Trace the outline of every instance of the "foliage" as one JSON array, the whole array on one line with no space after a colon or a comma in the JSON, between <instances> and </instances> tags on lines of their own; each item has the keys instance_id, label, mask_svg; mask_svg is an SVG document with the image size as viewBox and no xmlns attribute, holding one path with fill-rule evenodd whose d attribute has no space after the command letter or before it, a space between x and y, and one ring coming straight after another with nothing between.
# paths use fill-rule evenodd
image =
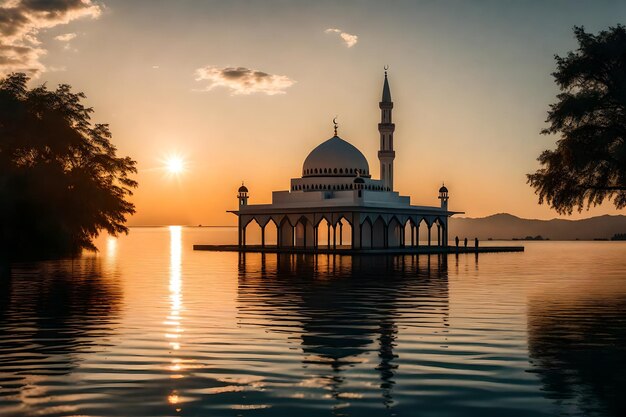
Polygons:
<instances>
[{"instance_id":1,"label":"foliage","mask_svg":"<svg viewBox=\"0 0 626 417\"><path fill-rule=\"evenodd\" d=\"M558 102L550 106L547 121L550 126L541 132L545 134L561 134L556 143L556 149L543 151L538 159L543 167L526 177L539 196L539 203L546 202L560 214L571 214L574 208L579 210L600 204L607 198L619 209L626 208L626 27L619 25L594 35L586 32L583 27L574 27L574 33L580 47L564 57L555 56L558 69L552 74L561 91L557 96Z\"/></svg>"},{"instance_id":2,"label":"foliage","mask_svg":"<svg viewBox=\"0 0 626 417\"><path fill-rule=\"evenodd\" d=\"M127 157L116 157L116 148L110 143L111 135L107 124L91 124L93 109L83 106L84 93L73 93L70 86L63 84L52 92L44 85L31 89L27 89L28 77L22 73L14 73L0 80L0 256L13 257L29 256L38 257L62 256L76 253L83 249L95 249L92 241L102 229L112 234L127 233L126 216L134 213L134 205L127 200L137 183L129 176L136 172L136 162Z\"/></svg>"}]
</instances>

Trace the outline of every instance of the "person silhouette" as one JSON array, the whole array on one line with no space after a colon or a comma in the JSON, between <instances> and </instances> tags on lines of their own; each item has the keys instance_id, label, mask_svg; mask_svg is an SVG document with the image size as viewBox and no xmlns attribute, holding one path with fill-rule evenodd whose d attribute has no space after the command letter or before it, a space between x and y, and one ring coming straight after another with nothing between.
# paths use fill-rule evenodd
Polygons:
<instances>
[{"instance_id":1,"label":"person silhouette","mask_svg":"<svg viewBox=\"0 0 626 417\"><path fill-rule=\"evenodd\" d=\"M467 248L468 241L467 237L465 238L464 239L464 247Z\"/></svg>"},{"instance_id":2,"label":"person silhouette","mask_svg":"<svg viewBox=\"0 0 626 417\"><path fill-rule=\"evenodd\" d=\"M459 238L457 235L455 238L455 244L458 249L459 246Z\"/></svg>"},{"instance_id":3,"label":"person silhouette","mask_svg":"<svg viewBox=\"0 0 626 417\"><path fill-rule=\"evenodd\" d=\"M477 250L479 246L479 241L477 237L475 239L475 249Z\"/></svg>"}]
</instances>

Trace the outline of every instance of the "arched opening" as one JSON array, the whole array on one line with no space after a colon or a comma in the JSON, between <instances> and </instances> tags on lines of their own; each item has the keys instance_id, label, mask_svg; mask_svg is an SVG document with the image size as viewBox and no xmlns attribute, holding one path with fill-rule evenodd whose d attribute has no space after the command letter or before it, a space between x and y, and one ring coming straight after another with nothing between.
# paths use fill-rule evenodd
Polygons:
<instances>
[{"instance_id":1,"label":"arched opening","mask_svg":"<svg viewBox=\"0 0 626 417\"><path fill-rule=\"evenodd\" d=\"M409 218L405 223L403 228L404 236L404 246L409 247L413 247L417 245L417 239L415 227L413 220Z\"/></svg>"},{"instance_id":2,"label":"arched opening","mask_svg":"<svg viewBox=\"0 0 626 417\"><path fill-rule=\"evenodd\" d=\"M246 246L261 246L261 228L259 224L256 219L252 219L244 228L245 230L246 242Z\"/></svg>"},{"instance_id":3,"label":"arched opening","mask_svg":"<svg viewBox=\"0 0 626 417\"><path fill-rule=\"evenodd\" d=\"M278 232L278 236L279 240L278 245L280 247L294 247L294 228L290 223L287 217L284 217L281 221L279 225Z\"/></svg>"},{"instance_id":4,"label":"arched opening","mask_svg":"<svg viewBox=\"0 0 626 417\"><path fill-rule=\"evenodd\" d=\"M352 246L352 226L350 222L346 218L342 216L336 224L336 243L335 241L337 247L348 247L348 248Z\"/></svg>"},{"instance_id":5,"label":"arched opening","mask_svg":"<svg viewBox=\"0 0 626 417\"><path fill-rule=\"evenodd\" d=\"M360 238L361 248L367 249L372 248L372 224L368 216L361 225L361 229Z\"/></svg>"},{"instance_id":6,"label":"arched opening","mask_svg":"<svg viewBox=\"0 0 626 417\"><path fill-rule=\"evenodd\" d=\"M313 247L314 239L314 230L313 225L306 217L302 216L296 224L295 229L295 245L299 247Z\"/></svg>"},{"instance_id":7,"label":"arched opening","mask_svg":"<svg viewBox=\"0 0 626 417\"><path fill-rule=\"evenodd\" d=\"M270 219L265 227L264 234L265 246L276 246L278 239L278 229L277 225L273 219Z\"/></svg>"},{"instance_id":8,"label":"arched opening","mask_svg":"<svg viewBox=\"0 0 626 417\"><path fill-rule=\"evenodd\" d=\"M385 248L385 241L386 225L383 219L379 216L376 220L372 226L372 248Z\"/></svg>"},{"instance_id":9,"label":"arched opening","mask_svg":"<svg viewBox=\"0 0 626 417\"><path fill-rule=\"evenodd\" d=\"M447 238L446 227L445 222L441 218L437 217L434 223L433 228L434 234L435 232L437 246L448 246L448 242L446 242Z\"/></svg>"},{"instance_id":10,"label":"arched opening","mask_svg":"<svg viewBox=\"0 0 626 417\"><path fill-rule=\"evenodd\" d=\"M326 218L322 218L322 220L318 223L317 228L317 247L323 249L329 249L329 242L332 242L332 230L329 223Z\"/></svg>"},{"instance_id":11,"label":"arched opening","mask_svg":"<svg viewBox=\"0 0 626 417\"><path fill-rule=\"evenodd\" d=\"M418 235L419 245L422 246L428 246L428 231L429 225L426 219L422 218L419 220L418 227Z\"/></svg>"},{"instance_id":12,"label":"arched opening","mask_svg":"<svg viewBox=\"0 0 626 417\"><path fill-rule=\"evenodd\" d=\"M387 243L388 241L388 247L393 248L401 247L403 242L403 233L402 235L403 228L401 224L395 216L394 216L389 223L388 228L388 238Z\"/></svg>"}]
</instances>

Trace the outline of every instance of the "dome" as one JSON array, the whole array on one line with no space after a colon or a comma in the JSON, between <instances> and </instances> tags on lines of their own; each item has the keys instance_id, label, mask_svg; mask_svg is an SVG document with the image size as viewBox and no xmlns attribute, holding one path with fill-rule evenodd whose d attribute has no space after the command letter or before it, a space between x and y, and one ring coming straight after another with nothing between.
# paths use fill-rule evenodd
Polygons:
<instances>
[{"instance_id":1,"label":"dome","mask_svg":"<svg viewBox=\"0 0 626 417\"><path fill-rule=\"evenodd\" d=\"M366 158L356 147L335 135L321 144L311 151L305 160L303 166L303 177L320 176L356 176L357 171L364 177L369 177L369 166Z\"/></svg>"},{"instance_id":2,"label":"dome","mask_svg":"<svg viewBox=\"0 0 626 417\"><path fill-rule=\"evenodd\" d=\"M365 181L360 177L356 177L353 181L353 183L358 184L356 183L361 184L365 183Z\"/></svg>"},{"instance_id":3,"label":"dome","mask_svg":"<svg viewBox=\"0 0 626 417\"><path fill-rule=\"evenodd\" d=\"M439 189L439 193L448 193L448 189L444 186L443 186Z\"/></svg>"},{"instance_id":4,"label":"dome","mask_svg":"<svg viewBox=\"0 0 626 417\"><path fill-rule=\"evenodd\" d=\"M243 186L239 187L238 192L241 193L247 193L248 191L247 187L244 187L246 186L242 184L242 185Z\"/></svg>"}]
</instances>

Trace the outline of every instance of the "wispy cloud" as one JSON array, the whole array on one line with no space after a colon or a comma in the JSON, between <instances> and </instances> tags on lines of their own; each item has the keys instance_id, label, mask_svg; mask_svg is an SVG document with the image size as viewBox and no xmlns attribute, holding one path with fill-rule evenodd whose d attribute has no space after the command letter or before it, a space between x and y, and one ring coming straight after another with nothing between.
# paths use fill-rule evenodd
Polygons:
<instances>
[{"instance_id":1,"label":"wispy cloud","mask_svg":"<svg viewBox=\"0 0 626 417\"><path fill-rule=\"evenodd\" d=\"M341 30L342 29L334 28L329 28L324 31L324 32L328 34L338 34L344 42L347 47L350 48L357 44L358 40L358 36L353 34L350 34Z\"/></svg>"},{"instance_id":2,"label":"wispy cloud","mask_svg":"<svg viewBox=\"0 0 626 417\"><path fill-rule=\"evenodd\" d=\"M14 71L23 71L35 76L47 69L39 60L47 52L41 46L38 36L41 31L57 26L67 24L74 20L86 17L95 19L99 17L102 11L102 6L90 0L0 0L0 76ZM66 34L55 37L55 39L67 42L73 38L76 34ZM70 35L75 35L65 39L58 39Z\"/></svg>"},{"instance_id":3,"label":"wispy cloud","mask_svg":"<svg viewBox=\"0 0 626 417\"><path fill-rule=\"evenodd\" d=\"M206 81L210 84L203 91L209 91L217 87L225 87L229 89L233 95L248 95L254 93L261 93L269 95L284 94L286 89L293 85L295 81L284 75L269 74L265 72L253 69L242 67L227 67L207 66L196 70L196 81Z\"/></svg>"},{"instance_id":4,"label":"wispy cloud","mask_svg":"<svg viewBox=\"0 0 626 417\"><path fill-rule=\"evenodd\" d=\"M54 38L56 40L62 42L69 42L75 38L76 38L77 34L75 33L67 33L65 34L59 35Z\"/></svg>"}]
</instances>

